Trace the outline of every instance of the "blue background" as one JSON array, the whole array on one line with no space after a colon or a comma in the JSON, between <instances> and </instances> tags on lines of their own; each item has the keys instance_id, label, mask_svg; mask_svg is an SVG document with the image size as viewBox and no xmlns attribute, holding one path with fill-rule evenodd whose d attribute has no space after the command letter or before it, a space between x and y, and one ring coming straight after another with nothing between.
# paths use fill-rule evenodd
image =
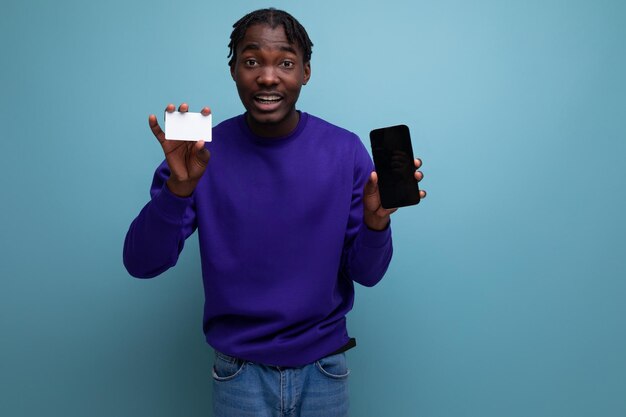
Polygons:
<instances>
[{"instance_id":1,"label":"blue background","mask_svg":"<svg viewBox=\"0 0 626 417\"><path fill-rule=\"evenodd\" d=\"M395 257L385 279L373 289L360 288L348 324L360 347L349 352L353 416L568 416L626 416L626 182L623 171L626 152L626 3L619 1L350 1L273 2L301 20L314 42L311 82L304 89L298 107L358 133L365 142L371 128L400 123L411 126L415 152L423 158L427 201L394 214ZM2 150L0 241L0 415L5 416L209 416L212 354L201 334L202 292L196 237L190 239L177 267L154 280L132 280L121 264L122 244L127 227L146 201L152 174L163 156L147 125L148 113L160 114L167 103L189 102L193 111L210 104L217 122L243 111L227 68L227 43L232 24L246 12L268 4L249 1L212 2L114 1L3 2L0 11L1 66L0 127Z\"/></svg>"}]
</instances>

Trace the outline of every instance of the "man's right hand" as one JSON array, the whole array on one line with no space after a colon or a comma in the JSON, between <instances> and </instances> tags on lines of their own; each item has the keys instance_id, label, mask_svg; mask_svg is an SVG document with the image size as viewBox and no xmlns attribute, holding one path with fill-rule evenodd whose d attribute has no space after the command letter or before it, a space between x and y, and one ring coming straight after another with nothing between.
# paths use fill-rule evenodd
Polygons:
<instances>
[{"instance_id":1,"label":"man's right hand","mask_svg":"<svg viewBox=\"0 0 626 417\"><path fill-rule=\"evenodd\" d=\"M202 140L196 142L188 141L166 140L164 131L160 128L155 114L149 115L149 125L153 133L161 145L165 155L171 174L167 182L167 186L172 193L180 197L187 197L192 194L203 174L210 158L210 151L206 149ZM189 107L185 102L178 107L178 112L187 112ZM204 107L200 112L207 117L211 112L208 107ZM175 106L169 103L165 110L170 113L175 111Z\"/></svg>"}]
</instances>

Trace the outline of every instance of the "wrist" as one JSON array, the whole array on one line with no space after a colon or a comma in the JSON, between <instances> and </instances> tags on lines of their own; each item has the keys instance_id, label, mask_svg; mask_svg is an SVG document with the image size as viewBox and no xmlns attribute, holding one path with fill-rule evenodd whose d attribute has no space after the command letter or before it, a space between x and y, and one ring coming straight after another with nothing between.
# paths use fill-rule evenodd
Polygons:
<instances>
[{"instance_id":1,"label":"wrist","mask_svg":"<svg viewBox=\"0 0 626 417\"><path fill-rule=\"evenodd\" d=\"M178 197L185 198L191 196L196 186L196 182L186 182L176 181L171 177L167 180L166 185L170 192Z\"/></svg>"},{"instance_id":2,"label":"wrist","mask_svg":"<svg viewBox=\"0 0 626 417\"><path fill-rule=\"evenodd\" d=\"M364 218L364 223L370 230L379 231L383 231L389 226L390 222L390 216L388 215L382 217L374 215L370 216L366 215Z\"/></svg>"}]
</instances>

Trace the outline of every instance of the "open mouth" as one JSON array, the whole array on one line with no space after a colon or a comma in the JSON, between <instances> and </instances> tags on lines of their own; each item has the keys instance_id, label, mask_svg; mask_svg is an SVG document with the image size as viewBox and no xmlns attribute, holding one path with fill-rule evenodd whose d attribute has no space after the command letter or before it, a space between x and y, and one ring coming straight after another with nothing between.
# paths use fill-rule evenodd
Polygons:
<instances>
[{"instance_id":1,"label":"open mouth","mask_svg":"<svg viewBox=\"0 0 626 417\"><path fill-rule=\"evenodd\" d=\"M262 104L272 104L280 102L283 98L281 96L277 95L257 95L254 97L255 101L256 101Z\"/></svg>"}]
</instances>

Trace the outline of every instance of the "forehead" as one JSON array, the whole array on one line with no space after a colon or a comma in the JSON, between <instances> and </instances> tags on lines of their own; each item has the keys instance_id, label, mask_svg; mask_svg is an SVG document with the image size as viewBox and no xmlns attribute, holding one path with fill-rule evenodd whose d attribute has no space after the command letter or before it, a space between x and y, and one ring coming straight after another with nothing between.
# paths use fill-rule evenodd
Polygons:
<instances>
[{"instance_id":1,"label":"forehead","mask_svg":"<svg viewBox=\"0 0 626 417\"><path fill-rule=\"evenodd\" d=\"M290 52L302 57L303 55L301 48L296 44L288 41L283 25L277 25L274 29L270 25L262 24L254 24L247 29L243 37L237 46L237 53L240 54L245 51L250 50L257 50L280 51Z\"/></svg>"}]
</instances>

